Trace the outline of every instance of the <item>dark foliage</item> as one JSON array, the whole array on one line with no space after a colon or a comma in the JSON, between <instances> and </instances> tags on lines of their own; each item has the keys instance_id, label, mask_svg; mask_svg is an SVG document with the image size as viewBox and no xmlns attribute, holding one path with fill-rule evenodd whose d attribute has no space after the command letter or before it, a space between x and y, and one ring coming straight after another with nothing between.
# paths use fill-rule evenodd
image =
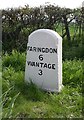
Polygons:
<instances>
[{"instance_id":1,"label":"dark foliage","mask_svg":"<svg viewBox=\"0 0 84 120\"><path fill-rule=\"evenodd\" d=\"M83 39L82 41L83 36L84 22L83 18L84 10L83 8L77 9L72 10L67 8L60 8L60 7L48 4L48 5L33 8L29 8L29 6L27 5L23 8L13 9L13 8L5 10L2 10L2 39L2 47L3 51L11 52L13 49L17 49L19 51L26 51L27 41L28 43L28 37L30 33L37 29L44 28L52 29L56 31L58 25L62 25L61 28L62 34L60 35L64 38L62 39L66 39L66 40L65 44L66 44L67 41L69 47L73 46L73 41L71 40L76 39L75 43L79 46L80 43L83 44L84 44ZM75 20L75 23L72 24L77 26L77 31L78 31L77 35L75 31L73 37L70 32L70 23L71 25L73 20ZM82 40L79 42L78 43L78 39L80 38ZM65 47L64 49L65 45L64 45L63 48L63 50L67 49ZM78 35L79 37L79 38L77 36ZM64 53L65 51L63 51L63 52ZM65 59L65 56L64 57Z\"/></svg>"}]
</instances>

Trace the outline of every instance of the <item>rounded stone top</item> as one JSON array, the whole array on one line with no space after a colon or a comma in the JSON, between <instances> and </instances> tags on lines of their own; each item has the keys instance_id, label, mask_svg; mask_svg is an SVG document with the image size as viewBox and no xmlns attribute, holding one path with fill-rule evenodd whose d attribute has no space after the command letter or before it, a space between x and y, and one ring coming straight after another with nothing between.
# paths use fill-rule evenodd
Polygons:
<instances>
[{"instance_id":1,"label":"rounded stone top","mask_svg":"<svg viewBox=\"0 0 84 120\"><path fill-rule=\"evenodd\" d=\"M55 38L63 40L62 39L62 37L56 32L50 29L40 29L36 30L29 35L30 38L31 36L38 33L39 34L40 33L44 33L50 35Z\"/></svg>"}]
</instances>

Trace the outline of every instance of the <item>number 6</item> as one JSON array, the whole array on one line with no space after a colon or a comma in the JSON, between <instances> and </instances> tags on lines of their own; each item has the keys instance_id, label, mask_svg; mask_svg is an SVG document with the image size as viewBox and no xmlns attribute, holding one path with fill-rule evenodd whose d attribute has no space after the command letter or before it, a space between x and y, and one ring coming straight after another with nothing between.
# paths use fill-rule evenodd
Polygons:
<instances>
[{"instance_id":1,"label":"number 6","mask_svg":"<svg viewBox=\"0 0 84 120\"><path fill-rule=\"evenodd\" d=\"M43 55L39 55L39 60L43 61L41 60L43 60Z\"/></svg>"}]
</instances>

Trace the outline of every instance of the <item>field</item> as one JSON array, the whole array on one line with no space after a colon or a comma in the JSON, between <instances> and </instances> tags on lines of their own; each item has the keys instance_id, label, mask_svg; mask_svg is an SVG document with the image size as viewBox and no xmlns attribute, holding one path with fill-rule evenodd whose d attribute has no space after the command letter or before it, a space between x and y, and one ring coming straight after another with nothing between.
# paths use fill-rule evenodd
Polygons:
<instances>
[{"instance_id":1,"label":"field","mask_svg":"<svg viewBox=\"0 0 84 120\"><path fill-rule=\"evenodd\" d=\"M0 118L2 114L2 116L3 120L6 118L7 119L24 120L26 119L24 118L64 118L64 120L68 118L79 118L77 119L84 118L83 114L84 112L84 103L83 105L84 97L84 91L83 87L84 71L84 29L83 31L84 25L84 11L83 7L81 8L74 9L64 8L57 6L45 4L42 8L42 6L33 8L31 8L27 5L23 6L25 7L6 9L7 10L2 10L2 41L0 45ZM26 52L27 47L28 37L32 32L38 29L47 29L51 29L55 31L63 38L62 43L62 71L63 88L60 93L55 93L44 91L39 88L34 84L32 82L27 84L25 82L24 74L25 74ZM53 82L53 79L50 80ZM2 53L1 55L1 51L2 49ZM1 58L2 56L2 60L1 62ZM2 111L1 109L2 106Z\"/></svg>"},{"instance_id":2,"label":"field","mask_svg":"<svg viewBox=\"0 0 84 120\"><path fill-rule=\"evenodd\" d=\"M60 93L56 93L46 92L40 89L35 85L31 82L31 84L25 84L24 80L25 64L26 57L25 53L20 53L16 51L12 51L12 53L11 55L7 54L3 55L2 62L3 66L2 73L3 71L2 77L3 75L3 81L2 86L3 94L2 98L3 102L3 118L15 118L17 119L22 117L23 118L83 118L82 110L83 108L82 100L83 98L82 93L82 89L83 71L82 66L84 66L84 60L76 59L72 60L67 60L63 61L63 84L64 86L61 92Z\"/></svg>"}]
</instances>

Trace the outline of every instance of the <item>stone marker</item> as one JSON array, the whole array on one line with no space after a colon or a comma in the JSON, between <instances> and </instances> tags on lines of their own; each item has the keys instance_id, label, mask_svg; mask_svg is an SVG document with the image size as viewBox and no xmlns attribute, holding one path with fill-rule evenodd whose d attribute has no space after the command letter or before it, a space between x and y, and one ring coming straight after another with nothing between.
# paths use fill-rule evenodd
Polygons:
<instances>
[{"instance_id":1,"label":"stone marker","mask_svg":"<svg viewBox=\"0 0 84 120\"><path fill-rule=\"evenodd\" d=\"M30 34L28 41L27 48L26 66L25 71L25 81L28 82L26 81L30 82L30 80L38 86L43 89L46 90L54 92L60 92L60 91L62 88L62 39L58 33L52 30L46 29L39 29Z\"/></svg>"}]
</instances>

